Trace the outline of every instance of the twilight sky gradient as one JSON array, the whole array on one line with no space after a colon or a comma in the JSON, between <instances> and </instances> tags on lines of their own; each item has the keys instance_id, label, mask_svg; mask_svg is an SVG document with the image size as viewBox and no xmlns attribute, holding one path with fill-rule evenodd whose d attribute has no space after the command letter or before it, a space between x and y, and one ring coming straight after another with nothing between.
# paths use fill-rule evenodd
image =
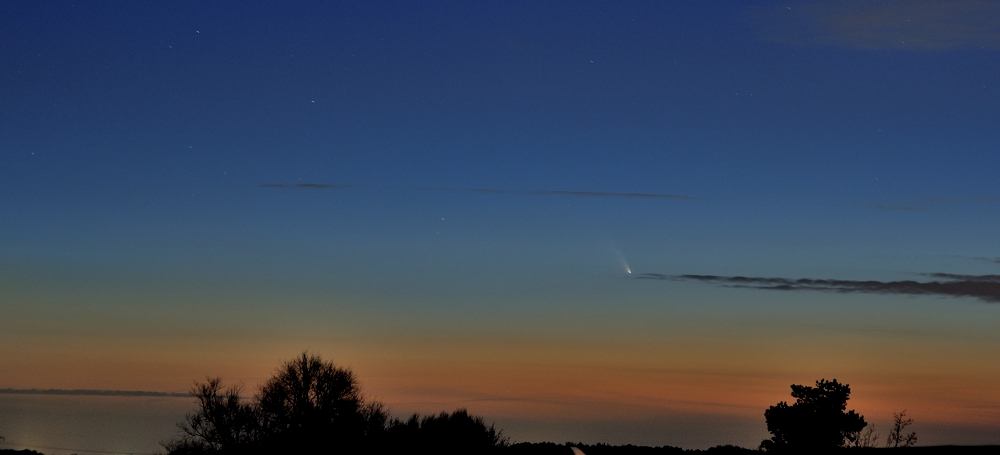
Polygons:
<instances>
[{"instance_id":1,"label":"twilight sky gradient","mask_svg":"<svg viewBox=\"0 0 1000 455\"><path fill-rule=\"evenodd\" d=\"M762 411L788 396L789 384L836 378L853 386L852 407L883 428L893 412L906 409L923 444L1000 444L1000 98L1000 3L975 0L795 2L296 2L1 2L0 13L0 387L183 392L207 374L255 386L281 362L307 349L358 372L365 391L399 414L466 408L497 422L513 439L680 445L692 449L730 443L754 447L766 434ZM111 450L154 450L175 428L150 426L160 439L121 446L28 430L28 405L0 408L0 433L11 443ZM169 411L152 421L177 421L177 398L157 398ZM156 408L109 405L108 415L144 411ZM46 396L53 407L83 398Z\"/></svg>"}]
</instances>

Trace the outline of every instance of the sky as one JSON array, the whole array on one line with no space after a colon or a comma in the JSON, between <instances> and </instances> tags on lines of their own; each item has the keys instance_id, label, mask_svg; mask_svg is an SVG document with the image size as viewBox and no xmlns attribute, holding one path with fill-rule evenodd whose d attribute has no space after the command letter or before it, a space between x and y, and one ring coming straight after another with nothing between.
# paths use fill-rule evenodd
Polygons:
<instances>
[{"instance_id":1,"label":"sky","mask_svg":"<svg viewBox=\"0 0 1000 455\"><path fill-rule=\"evenodd\" d=\"M185 393L195 381L216 376L254 389L282 362L307 350L357 373L365 394L401 416L462 408L496 422L512 440L664 445L698 449L726 443L754 447L767 436L762 411L789 397L789 385L834 378L852 387L850 406L885 431L894 413L905 409L922 444L1000 444L1000 188L995 173L1000 166L1000 3L979 0L837 1L573 2L393 2L2 2L0 10L0 389L118 390ZM172 396L106 397L0 393L0 430L5 446L155 452L194 403ZM96 405L106 422L147 422L118 431L119 443L86 436Z\"/></svg>"}]
</instances>

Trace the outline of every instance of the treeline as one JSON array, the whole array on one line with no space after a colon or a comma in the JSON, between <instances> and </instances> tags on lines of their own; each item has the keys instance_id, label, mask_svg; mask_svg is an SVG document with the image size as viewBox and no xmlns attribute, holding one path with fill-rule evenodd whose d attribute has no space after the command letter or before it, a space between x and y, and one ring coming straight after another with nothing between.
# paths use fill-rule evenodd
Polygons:
<instances>
[{"instance_id":1,"label":"treeline","mask_svg":"<svg viewBox=\"0 0 1000 455\"><path fill-rule=\"evenodd\" d=\"M244 397L242 386L226 386L217 378L196 384L191 393L198 400L198 409L181 423L182 436L162 444L172 455L287 454L354 454L399 453L553 455L662 455L701 452L720 455L764 451L774 453L824 453L851 449L854 453L876 450L880 437L861 415L845 409L851 388L836 381L817 381L815 386L792 385L793 403L781 402L764 412L768 431L773 435L754 450L733 446L720 446L701 451L666 446L657 447L540 443L512 443L494 426L462 409L433 415L413 415L406 419L392 417L380 402L364 399L358 381L351 371L323 361L319 356L304 354L284 364L251 398ZM917 435L904 431L913 422L901 412L895 415L895 423L884 444L889 447L911 449ZM954 453L959 448L929 448L931 453ZM961 453L976 453L977 448L961 448Z\"/></svg>"},{"instance_id":2,"label":"treeline","mask_svg":"<svg viewBox=\"0 0 1000 455\"><path fill-rule=\"evenodd\" d=\"M757 453L789 454L864 453L902 450L909 454L1000 454L1000 446L958 446L912 447L917 440L916 433L907 429L914 422L903 412L896 413L883 446L881 437L861 414L846 409L851 387L834 380L818 380L814 386L791 385L793 403L780 402L764 412L767 429L772 436L753 449L727 445L701 450L687 450L672 446L650 447L643 446L571 443L511 443L501 430L463 409L431 415L413 415L406 419L392 417L381 402L365 399L353 372L323 361L319 356L304 354L281 365L275 374L251 397L245 397L241 385L226 386L217 378L195 384L191 392L199 406L179 424L182 433L178 438L161 444L172 455L355 454L423 453L443 455L459 454L552 455L676 455L684 453L704 453L714 455ZM42 455L35 451L0 449L0 455Z\"/></svg>"},{"instance_id":3,"label":"treeline","mask_svg":"<svg viewBox=\"0 0 1000 455\"><path fill-rule=\"evenodd\" d=\"M6 449L0 449L0 455L45 455L36 451L25 449L20 450Z\"/></svg>"},{"instance_id":4,"label":"treeline","mask_svg":"<svg viewBox=\"0 0 1000 455\"><path fill-rule=\"evenodd\" d=\"M729 445L713 447L705 450L687 450L670 446L652 447L628 445L614 446L603 444L590 445L571 443L562 444L546 443L518 443L509 447L510 453L521 455L572 455L574 446L586 455L671 455L703 453L708 455L755 454L770 453L762 449L750 449ZM772 452L782 454L806 455L823 454L858 455L865 454L878 455L882 454L891 455L897 454L910 455L995 455L1000 453L1000 446L991 445L987 446L947 446L862 448L848 447L821 449L790 449Z\"/></svg>"},{"instance_id":5,"label":"treeline","mask_svg":"<svg viewBox=\"0 0 1000 455\"><path fill-rule=\"evenodd\" d=\"M570 455L582 451L589 455L615 454L626 455L652 455L681 453L686 451L675 447L653 447L539 443L512 443L494 426L462 409L433 415L413 415L406 419L392 418L381 403L364 399L353 372L323 361L319 356L304 354L287 362L248 400L241 385L226 386L217 378L196 384L190 393L198 400L198 409L179 424L182 434L179 438L163 443L170 455L245 454L340 454L393 453L469 454ZM738 447L726 446L708 450L717 454L751 452Z\"/></svg>"},{"instance_id":6,"label":"treeline","mask_svg":"<svg viewBox=\"0 0 1000 455\"><path fill-rule=\"evenodd\" d=\"M677 447L669 446L651 447L647 446L623 445L618 446L603 444L590 445L581 443L573 443L557 444L549 442L539 443L524 443L511 444L505 452L512 455L571 455L582 452L586 455L672 455L702 453L713 455L721 455L759 453L759 451L730 445L725 445L714 447L704 450L687 450ZM573 451L575 447L579 452Z\"/></svg>"}]
</instances>

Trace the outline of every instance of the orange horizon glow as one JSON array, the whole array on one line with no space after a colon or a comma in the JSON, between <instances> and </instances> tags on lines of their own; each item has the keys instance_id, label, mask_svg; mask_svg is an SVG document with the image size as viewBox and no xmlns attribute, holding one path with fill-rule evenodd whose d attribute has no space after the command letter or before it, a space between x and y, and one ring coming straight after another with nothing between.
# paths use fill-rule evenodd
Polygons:
<instances>
[{"instance_id":1,"label":"orange horizon glow","mask_svg":"<svg viewBox=\"0 0 1000 455\"><path fill-rule=\"evenodd\" d=\"M886 420L902 409L921 422L958 425L1000 425L1000 415L989 405L1000 403L1000 391L991 386L996 377L992 366L969 362L977 357L974 351L961 356L951 354L933 359L943 368L914 368L912 360L884 361L885 353L852 349L830 350L814 361L819 346L808 343L782 349L767 340L697 344L670 339L589 342L584 339L526 341L468 337L396 337L370 343L313 345L308 351L355 371L365 395L383 402L396 413L432 413L460 408L495 417L546 419L619 419L644 418L673 413L761 418L764 410L780 401L790 401L789 384L811 384L818 379L837 379L852 386L852 397L847 406L872 419ZM163 351L161 357L131 357L126 347L62 346L53 353L51 345L4 351L5 382L0 387L186 391L192 383L220 375L228 384L243 384L248 394L273 373L281 361L296 355L295 342L261 340L234 357L226 345L193 353L194 343L183 350ZM950 369L957 364L967 365L962 371Z\"/></svg>"}]
</instances>

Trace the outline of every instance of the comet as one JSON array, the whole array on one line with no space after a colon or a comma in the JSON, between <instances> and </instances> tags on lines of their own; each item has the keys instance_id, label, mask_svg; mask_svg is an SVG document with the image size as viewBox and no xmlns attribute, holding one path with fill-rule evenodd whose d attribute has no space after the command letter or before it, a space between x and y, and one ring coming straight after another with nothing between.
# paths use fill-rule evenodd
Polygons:
<instances>
[{"instance_id":1,"label":"comet","mask_svg":"<svg viewBox=\"0 0 1000 455\"><path fill-rule=\"evenodd\" d=\"M619 260L624 270L627 274L631 275L632 273L631 269L623 253L616 247L612 246L612 250Z\"/></svg>"}]
</instances>

